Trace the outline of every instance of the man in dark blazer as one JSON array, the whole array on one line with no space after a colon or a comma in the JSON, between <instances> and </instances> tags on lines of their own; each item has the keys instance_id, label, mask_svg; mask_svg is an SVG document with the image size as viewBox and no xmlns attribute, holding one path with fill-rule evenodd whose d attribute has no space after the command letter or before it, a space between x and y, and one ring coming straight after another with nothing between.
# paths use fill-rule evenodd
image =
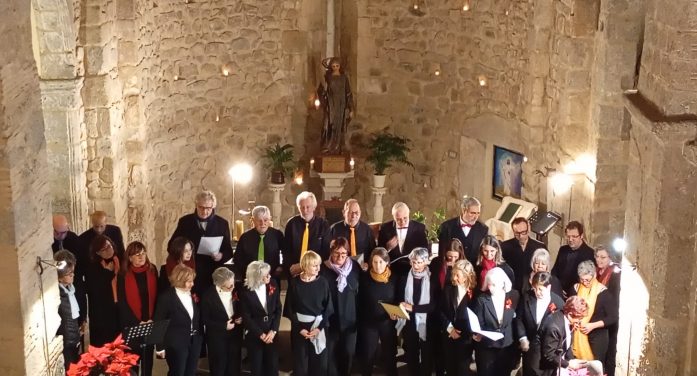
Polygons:
<instances>
[{"instance_id":1,"label":"man in dark blazer","mask_svg":"<svg viewBox=\"0 0 697 376\"><path fill-rule=\"evenodd\" d=\"M300 214L290 218L285 227L285 240L286 244L284 247L284 265L290 277L294 276L300 273L300 261L301 255L309 249L319 254L324 261L329 257L329 243L330 239L328 222L323 218L315 215L315 210L317 207L317 201L315 196L312 192L304 191L299 194L296 199L296 204ZM307 231L307 243L304 245L304 239L305 231Z\"/></svg>"},{"instance_id":2,"label":"man in dark blazer","mask_svg":"<svg viewBox=\"0 0 697 376\"><path fill-rule=\"evenodd\" d=\"M333 240L339 237L343 237L349 240L349 249L347 249L351 257L364 256L364 262L368 264L370 254L376 245L372 230L368 224L360 220L361 214L361 210L357 200L350 199L345 202L343 211L344 220L334 223L330 229L330 238ZM355 249L351 248L355 242Z\"/></svg>"},{"instance_id":3,"label":"man in dark blazer","mask_svg":"<svg viewBox=\"0 0 697 376\"><path fill-rule=\"evenodd\" d=\"M393 205L392 210L393 220L383 223L380 227L378 237L378 247L382 247L388 250L391 262L391 270L396 276L400 277L405 276L411 267L408 257L409 253L415 248L419 247L428 248L428 240L426 236L426 229L424 224L410 220L410 209L404 202L398 202Z\"/></svg>"},{"instance_id":4,"label":"man in dark blazer","mask_svg":"<svg viewBox=\"0 0 697 376\"><path fill-rule=\"evenodd\" d=\"M460 216L448 220L442 223L439 232L439 245L448 245L453 238L459 239L464 247L466 259L473 265L476 265L480 246L483 239L488 233L488 227L478 221L481 210L481 204L479 200L473 197L465 196L461 204L461 212Z\"/></svg>"},{"instance_id":5,"label":"man in dark blazer","mask_svg":"<svg viewBox=\"0 0 697 376\"><path fill-rule=\"evenodd\" d=\"M501 243L502 257L513 270L516 277L512 287L523 294L522 287L524 285L523 280L529 276L532 270L531 265L531 261L534 251L540 248L545 248L544 244L529 237L529 223L527 219L523 217L517 217L512 221L511 226L515 237Z\"/></svg>"},{"instance_id":6,"label":"man in dark blazer","mask_svg":"<svg viewBox=\"0 0 697 376\"><path fill-rule=\"evenodd\" d=\"M246 270L249 264L254 261L263 261L271 266L271 273L278 284L281 271L280 255L285 242L283 234L280 230L271 227L271 212L269 208L265 206L256 206L251 213L254 228L245 232L240 236L233 259L233 269L238 279L245 276Z\"/></svg>"},{"instance_id":7,"label":"man in dark blazer","mask_svg":"<svg viewBox=\"0 0 697 376\"><path fill-rule=\"evenodd\" d=\"M573 358L573 354L571 349L572 335L570 327L581 320L587 313L587 305L585 301L577 296L573 296L566 301L562 310L558 310L544 319L540 325L539 333L541 344L541 352L540 367L542 376L554 376L558 374L559 368L577 369L581 367L579 361Z\"/></svg>"},{"instance_id":8,"label":"man in dark blazer","mask_svg":"<svg viewBox=\"0 0 697 376\"><path fill-rule=\"evenodd\" d=\"M90 263L89 248L85 246L74 232L70 231L68 219L62 215L54 215L52 219L53 227L53 237L52 248L53 254L61 250L67 250L75 257L74 278L74 284L76 291L75 295L80 309L80 316L79 321L84 323L87 313L87 299L86 295L87 289L85 279L88 267Z\"/></svg>"},{"instance_id":9,"label":"man in dark blazer","mask_svg":"<svg viewBox=\"0 0 697 376\"><path fill-rule=\"evenodd\" d=\"M584 261L590 260L595 263L594 250L584 242L584 227L580 222L574 221L570 221L565 228L565 233L567 245L560 247L555 263L550 273L555 276L560 280L563 291L568 297L575 294L573 287L578 281L578 265Z\"/></svg>"},{"instance_id":10,"label":"man in dark blazer","mask_svg":"<svg viewBox=\"0 0 697 376\"><path fill-rule=\"evenodd\" d=\"M190 240L194 245L196 272L194 291L200 295L213 285L211 275L216 268L224 265L232 256L232 247L230 237L230 229L228 221L214 213L217 201L213 191L202 191L196 195L195 201L196 207L195 212L184 216L179 219L177 226L168 243L168 249L174 239L181 236ZM197 251L202 237L219 237L223 238L219 252L214 256L198 254Z\"/></svg>"},{"instance_id":11,"label":"man in dark blazer","mask_svg":"<svg viewBox=\"0 0 697 376\"><path fill-rule=\"evenodd\" d=\"M95 211L91 216L92 227L81 234L79 237L83 245L89 250L92 240L98 235L105 235L111 239L114 247L115 252L120 261L123 261L125 254L125 247L121 230L118 226L107 224L107 214L103 211Z\"/></svg>"}]
</instances>

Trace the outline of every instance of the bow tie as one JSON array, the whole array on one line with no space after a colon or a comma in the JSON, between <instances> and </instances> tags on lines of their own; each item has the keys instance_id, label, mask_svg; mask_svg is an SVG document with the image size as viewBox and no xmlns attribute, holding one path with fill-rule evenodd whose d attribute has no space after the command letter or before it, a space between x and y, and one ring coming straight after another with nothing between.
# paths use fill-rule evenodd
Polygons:
<instances>
[{"instance_id":1,"label":"bow tie","mask_svg":"<svg viewBox=\"0 0 697 376\"><path fill-rule=\"evenodd\" d=\"M469 227L470 229L472 226L472 224L461 224L461 228Z\"/></svg>"},{"instance_id":2,"label":"bow tie","mask_svg":"<svg viewBox=\"0 0 697 376\"><path fill-rule=\"evenodd\" d=\"M396 229L401 230L406 230L409 228L407 227L399 227Z\"/></svg>"}]
</instances>

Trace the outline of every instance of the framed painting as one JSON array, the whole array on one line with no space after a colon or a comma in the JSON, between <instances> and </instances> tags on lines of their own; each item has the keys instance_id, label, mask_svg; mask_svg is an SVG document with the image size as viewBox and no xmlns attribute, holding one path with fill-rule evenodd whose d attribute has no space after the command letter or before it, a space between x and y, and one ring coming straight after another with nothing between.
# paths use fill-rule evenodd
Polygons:
<instances>
[{"instance_id":1,"label":"framed painting","mask_svg":"<svg viewBox=\"0 0 697 376\"><path fill-rule=\"evenodd\" d=\"M524 161L524 155L520 153L498 146L494 146L493 169L492 188L493 196L498 199L502 199L506 196L522 199L522 165Z\"/></svg>"}]
</instances>

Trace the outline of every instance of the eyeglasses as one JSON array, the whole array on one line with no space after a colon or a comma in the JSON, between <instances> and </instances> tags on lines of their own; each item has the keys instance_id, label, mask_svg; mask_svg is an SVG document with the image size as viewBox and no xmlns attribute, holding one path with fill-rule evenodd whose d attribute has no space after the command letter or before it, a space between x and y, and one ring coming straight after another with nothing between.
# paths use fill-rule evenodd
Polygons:
<instances>
[{"instance_id":1,"label":"eyeglasses","mask_svg":"<svg viewBox=\"0 0 697 376\"><path fill-rule=\"evenodd\" d=\"M211 206L209 206L211 207L207 206L197 206L198 209L204 211L211 211L215 208Z\"/></svg>"},{"instance_id":2,"label":"eyeglasses","mask_svg":"<svg viewBox=\"0 0 697 376\"><path fill-rule=\"evenodd\" d=\"M580 278L579 281L584 284L586 284L591 283L591 282L593 278L592 277L590 278Z\"/></svg>"},{"instance_id":3,"label":"eyeglasses","mask_svg":"<svg viewBox=\"0 0 697 376\"><path fill-rule=\"evenodd\" d=\"M232 284L220 286L221 289L228 291L233 289L234 287L234 283Z\"/></svg>"},{"instance_id":4,"label":"eyeglasses","mask_svg":"<svg viewBox=\"0 0 697 376\"><path fill-rule=\"evenodd\" d=\"M514 235L517 236L523 236L528 234L528 230L524 230L526 231L515 232L514 230Z\"/></svg>"},{"instance_id":5,"label":"eyeglasses","mask_svg":"<svg viewBox=\"0 0 697 376\"><path fill-rule=\"evenodd\" d=\"M570 234L572 235L566 235L566 238L569 239L578 239L582 236L580 235L576 235Z\"/></svg>"},{"instance_id":6,"label":"eyeglasses","mask_svg":"<svg viewBox=\"0 0 697 376\"><path fill-rule=\"evenodd\" d=\"M338 257L345 257L349 254L346 252L335 252L332 254Z\"/></svg>"}]
</instances>

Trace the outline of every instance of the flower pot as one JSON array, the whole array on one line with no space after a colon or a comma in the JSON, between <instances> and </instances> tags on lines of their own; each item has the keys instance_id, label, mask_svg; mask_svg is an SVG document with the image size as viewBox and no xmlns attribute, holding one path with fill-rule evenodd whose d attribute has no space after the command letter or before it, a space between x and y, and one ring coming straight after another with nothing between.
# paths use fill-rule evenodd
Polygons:
<instances>
[{"instance_id":1,"label":"flower pot","mask_svg":"<svg viewBox=\"0 0 697 376\"><path fill-rule=\"evenodd\" d=\"M373 187L378 188L384 188L386 175L373 175Z\"/></svg>"},{"instance_id":2,"label":"flower pot","mask_svg":"<svg viewBox=\"0 0 697 376\"><path fill-rule=\"evenodd\" d=\"M285 179L284 174L282 171L272 171L271 176L271 183L274 184L283 184L285 183Z\"/></svg>"}]
</instances>

